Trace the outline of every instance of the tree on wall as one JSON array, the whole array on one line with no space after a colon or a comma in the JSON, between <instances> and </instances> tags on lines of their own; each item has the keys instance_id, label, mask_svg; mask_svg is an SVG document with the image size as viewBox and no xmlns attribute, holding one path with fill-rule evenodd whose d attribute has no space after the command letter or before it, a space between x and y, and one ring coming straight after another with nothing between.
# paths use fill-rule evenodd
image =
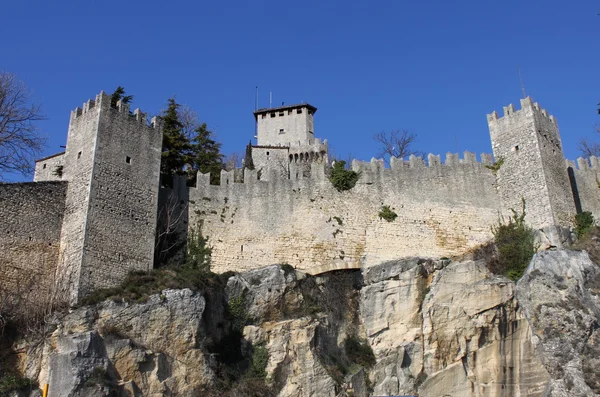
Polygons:
<instances>
[{"instance_id":1,"label":"tree on wall","mask_svg":"<svg viewBox=\"0 0 600 397\"><path fill-rule=\"evenodd\" d=\"M132 102L133 100L133 96L131 95L125 95L125 88L121 86L118 86L112 94L110 95L111 99L111 107L115 108L117 107L117 103L120 99L122 103L128 104Z\"/></svg>"},{"instance_id":2,"label":"tree on wall","mask_svg":"<svg viewBox=\"0 0 600 397\"><path fill-rule=\"evenodd\" d=\"M3 174L16 172L25 175L29 174L33 171L32 162L33 158L41 152L46 140L38 131L37 122L45 118L39 106L30 102L31 93L23 82L19 81L14 74L6 72L0 72L0 180Z\"/></svg>"},{"instance_id":3,"label":"tree on wall","mask_svg":"<svg viewBox=\"0 0 600 397\"><path fill-rule=\"evenodd\" d=\"M179 119L178 110L180 106L173 97L168 100L168 105L167 109L163 111L162 120L163 118L163 138L162 151L161 172L165 174L174 175L172 174L185 175L185 167L189 160L190 143L183 133L183 125Z\"/></svg>"},{"instance_id":4,"label":"tree on wall","mask_svg":"<svg viewBox=\"0 0 600 397\"><path fill-rule=\"evenodd\" d=\"M380 150L377 155L377 157L383 157L388 164L390 157L395 157L401 159L411 155L421 156L423 153L412 150L412 146L415 142L417 137L416 134L403 130L394 130L388 133L383 131L374 135L373 138L379 145Z\"/></svg>"}]
</instances>

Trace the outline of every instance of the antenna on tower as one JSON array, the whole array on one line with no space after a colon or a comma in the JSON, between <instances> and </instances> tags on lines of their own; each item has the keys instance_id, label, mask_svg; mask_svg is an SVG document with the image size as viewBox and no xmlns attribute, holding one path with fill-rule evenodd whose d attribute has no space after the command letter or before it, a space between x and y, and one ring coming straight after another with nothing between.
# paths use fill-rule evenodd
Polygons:
<instances>
[{"instance_id":1,"label":"antenna on tower","mask_svg":"<svg viewBox=\"0 0 600 397\"><path fill-rule=\"evenodd\" d=\"M255 113L258 109L258 86L256 86L255 99ZM255 122L255 129L254 138L257 139L258 135L258 118L256 115Z\"/></svg>"},{"instance_id":2,"label":"antenna on tower","mask_svg":"<svg viewBox=\"0 0 600 397\"><path fill-rule=\"evenodd\" d=\"M272 108L272 92L270 92L269 107L270 108Z\"/></svg>"},{"instance_id":3,"label":"antenna on tower","mask_svg":"<svg viewBox=\"0 0 600 397\"><path fill-rule=\"evenodd\" d=\"M521 87L522 91L522 94L524 99L527 98L526 92L525 89L522 78L521 73L520 67L518 65L518 70L520 82Z\"/></svg>"}]
</instances>

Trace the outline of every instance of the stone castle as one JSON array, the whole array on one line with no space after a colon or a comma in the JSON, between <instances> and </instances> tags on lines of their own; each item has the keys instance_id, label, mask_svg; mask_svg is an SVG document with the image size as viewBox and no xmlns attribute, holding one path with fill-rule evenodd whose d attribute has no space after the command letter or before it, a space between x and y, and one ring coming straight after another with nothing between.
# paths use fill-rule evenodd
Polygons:
<instances>
[{"instance_id":1,"label":"stone castle","mask_svg":"<svg viewBox=\"0 0 600 397\"><path fill-rule=\"evenodd\" d=\"M354 189L339 193L328 180L328 143L314 137L314 115L317 109L308 103L254 111L257 124L257 144L251 147L254 170L221 171L220 185L210 185L208 175L198 174L196 186L161 186L160 169L162 137L160 119L154 117L150 123L138 108L131 114L128 105L119 102L114 109L107 94L101 93L72 112L65 152L36 161L34 183L0 184L0 266L3 285L16 288L27 279L35 279L37 295L61 294L74 304L96 289L117 285L132 270L147 271L153 267L157 225L161 220L159 198L175 194L185 229L201 231L212 248L212 267L215 272L246 270L274 263L286 263L313 275L337 269L368 267L386 260L415 255L437 257L457 255L492 238L490 226L526 201L526 221L533 227L550 233L556 226L569 226L576 212L589 211L600 218L599 163L596 158L565 161L556 119L529 98L521 99L521 110L505 106L503 118L495 112L487 116L494 155L482 154L478 163L474 154L465 151L463 158L448 153L443 163L439 156L430 154L426 160L412 156L408 161L392 158L388 169L382 160L353 161L352 168L361 174ZM389 206L398 216L391 223L378 216L382 206Z\"/></svg>"}]
</instances>

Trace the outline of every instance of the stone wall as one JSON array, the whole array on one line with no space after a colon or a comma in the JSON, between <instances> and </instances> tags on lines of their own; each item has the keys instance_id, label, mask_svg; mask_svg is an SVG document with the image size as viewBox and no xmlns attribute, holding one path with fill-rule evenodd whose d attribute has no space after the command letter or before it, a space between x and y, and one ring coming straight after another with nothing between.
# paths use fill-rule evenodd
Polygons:
<instances>
[{"instance_id":1,"label":"stone wall","mask_svg":"<svg viewBox=\"0 0 600 397\"><path fill-rule=\"evenodd\" d=\"M314 274L330 270L366 266L395 258L417 255L438 257L458 254L491 238L490 225L497 221L500 208L493 173L482 164L475 162L475 155L467 153L464 160L450 154L443 165L437 156L430 156L429 167L420 159L414 158L409 162L393 159L391 169L384 168L382 161L373 161L367 164L355 162L354 167L362 173L359 183L350 191L338 192L325 177L324 164L312 164L311 179L304 179L300 173L298 179L270 178L268 182L256 180L256 172L246 171L244 183L226 183L233 178L221 177L222 186L208 185L208 175L199 175L197 187L190 190L190 227L200 228L213 248L213 270L217 272L250 269L274 263L287 263ZM390 206L398 216L392 223L379 218L379 213L383 205Z\"/></svg>"},{"instance_id":2,"label":"stone wall","mask_svg":"<svg viewBox=\"0 0 600 397\"><path fill-rule=\"evenodd\" d=\"M573 161L566 161L572 176L572 183L575 199L579 206L578 211L591 211L597 221L600 219L600 162L595 156L588 159L579 158L576 165Z\"/></svg>"},{"instance_id":3,"label":"stone wall","mask_svg":"<svg viewBox=\"0 0 600 397\"><path fill-rule=\"evenodd\" d=\"M30 303L43 303L48 301L53 289L59 254L61 223L62 224L67 184L63 182L40 182L31 183L0 184L0 217L2 224L0 231L0 290L3 294L7 292L15 298L24 298Z\"/></svg>"},{"instance_id":4,"label":"stone wall","mask_svg":"<svg viewBox=\"0 0 600 397\"><path fill-rule=\"evenodd\" d=\"M60 296L72 302L77 301L79 294L81 265L83 256L86 226L89 207L90 191L97 141L97 133L99 121L99 114L103 106L107 109L111 103L103 101L100 94L95 100L90 100L83 104L83 108L78 108L71 112L67 141L67 145L64 156L63 180L68 181L64 220L62 225L61 236L61 252L57 279Z\"/></svg>"},{"instance_id":5,"label":"stone wall","mask_svg":"<svg viewBox=\"0 0 600 397\"><path fill-rule=\"evenodd\" d=\"M34 182L47 181L53 181L62 180L62 172L64 165L64 152L62 152L36 161L35 165L34 178Z\"/></svg>"},{"instance_id":6,"label":"stone wall","mask_svg":"<svg viewBox=\"0 0 600 397\"><path fill-rule=\"evenodd\" d=\"M576 212L567 170L565 163L561 140L556 119L548 114L545 110L534 104L534 116L536 120L538 145L540 150L545 179L555 224L566 226L572 224L574 216Z\"/></svg>"}]
</instances>

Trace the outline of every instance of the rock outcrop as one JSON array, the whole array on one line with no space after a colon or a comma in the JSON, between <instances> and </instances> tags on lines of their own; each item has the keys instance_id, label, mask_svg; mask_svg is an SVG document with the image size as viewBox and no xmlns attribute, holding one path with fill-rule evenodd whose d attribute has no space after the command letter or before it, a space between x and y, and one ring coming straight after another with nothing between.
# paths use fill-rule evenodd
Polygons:
<instances>
[{"instance_id":1,"label":"rock outcrop","mask_svg":"<svg viewBox=\"0 0 600 397\"><path fill-rule=\"evenodd\" d=\"M276 265L231 276L224 286L205 291L165 290L142 303L106 302L76 309L64 317L50 339L31 348L20 364L27 376L50 382L50 396L177 396L214 395L341 396L396 395L490 397L526 396L531 397L600 396L600 267L583 251L550 250L538 253L518 284L489 272L483 261L453 261L412 258L388 262L360 271L337 271L315 277Z\"/></svg>"}]
</instances>

